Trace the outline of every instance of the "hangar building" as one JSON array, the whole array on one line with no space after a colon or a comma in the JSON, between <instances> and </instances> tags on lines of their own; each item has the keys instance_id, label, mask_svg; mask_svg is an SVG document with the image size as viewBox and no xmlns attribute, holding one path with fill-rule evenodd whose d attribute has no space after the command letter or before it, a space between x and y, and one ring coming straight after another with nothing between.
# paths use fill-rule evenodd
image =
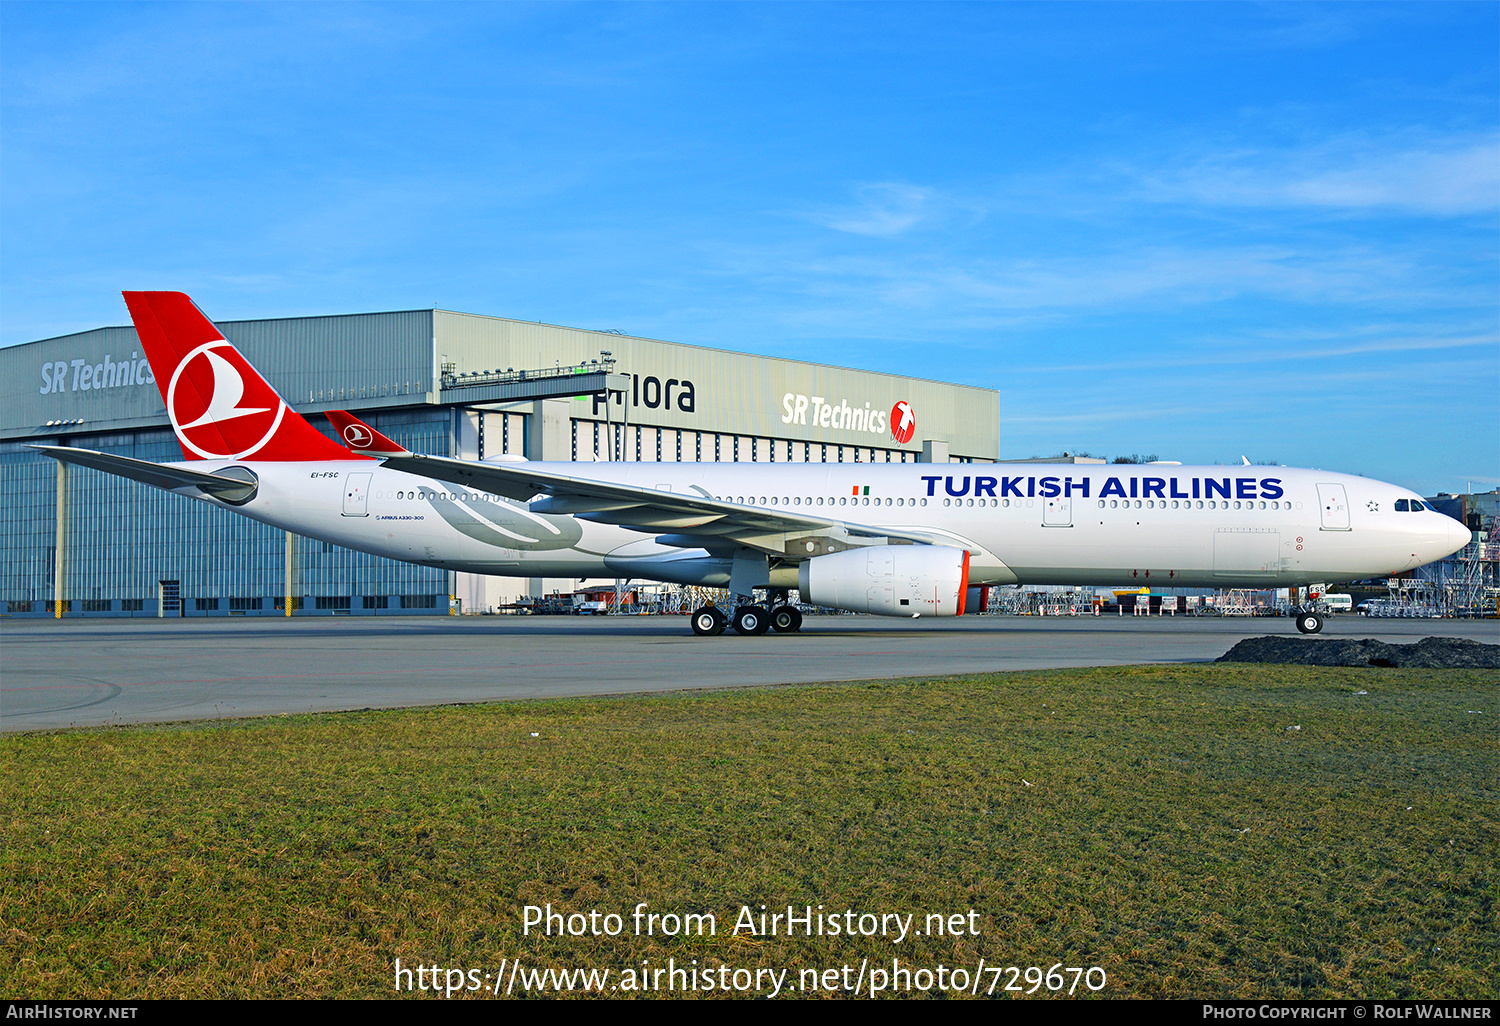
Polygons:
<instances>
[{"instance_id":1,"label":"hangar building","mask_svg":"<svg viewBox=\"0 0 1500 1026\"><path fill-rule=\"evenodd\" d=\"M217 322L221 331L295 408L332 437L323 411L347 408L414 452L474 459L510 452L538 460L992 462L998 454L998 393L992 390L737 353L625 335L432 309L378 313ZM391 614L480 610L573 584L491 578L401 563L301 538L202 503L92 470L66 466L27 448L27 443L78 446L160 462L183 460L133 326L102 328L0 349L0 500L3 504L3 600L10 615L254 615L285 615L287 601L301 613ZM915 430L898 440L889 410L904 400L916 414Z\"/></svg>"}]
</instances>

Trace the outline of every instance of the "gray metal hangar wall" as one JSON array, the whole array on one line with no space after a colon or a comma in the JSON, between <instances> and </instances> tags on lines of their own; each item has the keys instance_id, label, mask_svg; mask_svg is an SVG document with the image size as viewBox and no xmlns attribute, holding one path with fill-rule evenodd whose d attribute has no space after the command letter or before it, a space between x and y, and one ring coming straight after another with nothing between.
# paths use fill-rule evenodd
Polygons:
<instances>
[{"instance_id":1,"label":"gray metal hangar wall","mask_svg":"<svg viewBox=\"0 0 1500 1026\"><path fill-rule=\"evenodd\" d=\"M221 331L298 411L331 436L323 411L348 408L412 451L471 459L509 452L546 460L829 462L993 461L998 454L998 393L987 389L743 354L603 332L438 310L217 322ZM10 615L79 615L285 615L287 594L295 612L337 614L447 613L454 596L470 611L566 586L571 582L489 579L387 560L279 531L206 504L88 469L64 466L27 448L28 443L78 446L161 462L183 459L132 326L107 327L0 349L1 596ZM915 430L904 443L895 437L890 410L904 400L915 414ZM514 401L515 395L559 395L585 387L601 389L585 396Z\"/></svg>"}]
</instances>

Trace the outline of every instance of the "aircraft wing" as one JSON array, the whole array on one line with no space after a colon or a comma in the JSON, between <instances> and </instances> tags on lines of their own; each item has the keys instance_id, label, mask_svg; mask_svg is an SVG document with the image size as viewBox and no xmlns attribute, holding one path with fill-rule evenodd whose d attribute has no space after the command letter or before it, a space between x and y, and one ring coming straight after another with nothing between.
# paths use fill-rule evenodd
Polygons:
<instances>
[{"instance_id":1,"label":"aircraft wing","mask_svg":"<svg viewBox=\"0 0 1500 1026\"><path fill-rule=\"evenodd\" d=\"M170 491L194 489L233 504L243 503L255 494L259 483L252 478L239 478L167 466L143 460L79 448L42 445L29 445L35 449L60 461L103 471Z\"/></svg>"},{"instance_id":2,"label":"aircraft wing","mask_svg":"<svg viewBox=\"0 0 1500 1026\"><path fill-rule=\"evenodd\" d=\"M953 540L907 530L898 530L794 512L718 501L709 495L655 489L564 474L531 463L492 464L413 454L385 458L385 466L407 473L487 491L521 501L530 500L533 512L571 515L580 519L619 525L645 533L658 533L663 544L714 549L752 548L776 556L803 558L863 545L896 543L953 545Z\"/></svg>"}]
</instances>

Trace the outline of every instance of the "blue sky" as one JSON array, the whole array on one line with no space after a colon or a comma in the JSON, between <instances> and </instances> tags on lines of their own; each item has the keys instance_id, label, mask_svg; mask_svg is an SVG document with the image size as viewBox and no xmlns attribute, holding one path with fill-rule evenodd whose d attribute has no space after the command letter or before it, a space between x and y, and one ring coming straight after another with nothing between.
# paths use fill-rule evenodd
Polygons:
<instances>
[{"instance_id":1,"label":"blue sky","mask_svg":"<svg viewBox=\"0 0 1500 1026\"><path fill-rule=\"evenodd\" d=\"M438 306L982 385L1000 390L1002 455L1154 453L1187 462L1265 460L1368 474L1432 493L1500 482L1500 4L835 4L29 4L0 4L0 344L126 322L120 289L183 289L220 320Z\"/></svg>"}]
</instances>

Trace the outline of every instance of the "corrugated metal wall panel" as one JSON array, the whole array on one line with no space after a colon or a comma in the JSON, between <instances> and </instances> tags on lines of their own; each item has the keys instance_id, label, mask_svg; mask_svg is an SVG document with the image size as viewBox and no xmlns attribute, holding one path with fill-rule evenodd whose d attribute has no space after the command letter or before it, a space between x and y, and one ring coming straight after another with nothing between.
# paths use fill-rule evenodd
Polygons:
<instances>
[{"instance_id":1,"label":"corrugated metal wall panel","mask_svg":"<svg viewBox=\"0 0 1500 1026\"><path fill-rule=\"evenodd\" d=\"M220 329L294 406L343 403L351 405L390 405L394 396L420 401L433 387L431 353L432 311L422 310L386 313L223 323Z\"/></svg>"},{"instance_id":2,"label":"corrugated metal wall panel","mask_svg":"<svg viewBox=\"0 0 1500 1026\"><path fill-rule=\"evenodd\" d=\"M440 396L433 393L434 362L451 361L459 372L537 368L582 363L608 349L632 382L628 392L614 396L608 418L647 426L919 453L924 439L946 441L953 456L992 459L998 454L998 393L990 390L543 324L444 311L415 311L219 323L221 329L296 409L307 414L338 407L366 411L462 400L459 389ZM163 424L164 412L157 386L140 373L139 347L132 328L116 326L0 350L0 433L15 439L35 435L50 420L85 422L68 430L120 430ZM905 445L892 438L889 410L905 399L918 417L915 434ZM601 397L569 401L570 419L601 420L606 416ZM857 427L816 421L824 408L866 423ZM86 388L95 369L104 384Z\"/></svg>"},{"instance_id":3,"label":"corrugated metal wall panel","mask_svg":"<svg viewBox=\"0 0 1500 1026\"><path fill-rule=\"evenodd\" d=\"M433 387L431 355L432 314L431 310L215 323L290 404L303 412L343 405L354 408L424 403ZM0 431L12 436L52 420L84 420L89 429L110 430L163 423L165 412L159 389L147 371L133 327L108 327L0 350ZM92 371L100 370L98 384Z\"/></svg>"},{"instance_id":4,"label":"corrugated metal wall panel","mask_svg":"<svg viewBox=\"0 0 1500 1026\"><path fill-rule=\"evenodd\" d=\"M948 441L953 455L994 460L998 454L998 393L988 389L731 352L629 336L437 310L433 319L439 359L453 362L459 372L566 366L597 358L604 349L613 353L618 370L632 376L631 394L616 397L609 418L618 421L628 402L628 421L646 425L792 439L852 447L892 448L920 454L923 438ZM897 444L890 431L889 410L902 399L910 403L917 416L916 432L909 444ZM813 422L820 406L855 409L879 428L840 427ZM601 401L574 400L572 418L605 419Z\"/></svg>"}]
</instances>

